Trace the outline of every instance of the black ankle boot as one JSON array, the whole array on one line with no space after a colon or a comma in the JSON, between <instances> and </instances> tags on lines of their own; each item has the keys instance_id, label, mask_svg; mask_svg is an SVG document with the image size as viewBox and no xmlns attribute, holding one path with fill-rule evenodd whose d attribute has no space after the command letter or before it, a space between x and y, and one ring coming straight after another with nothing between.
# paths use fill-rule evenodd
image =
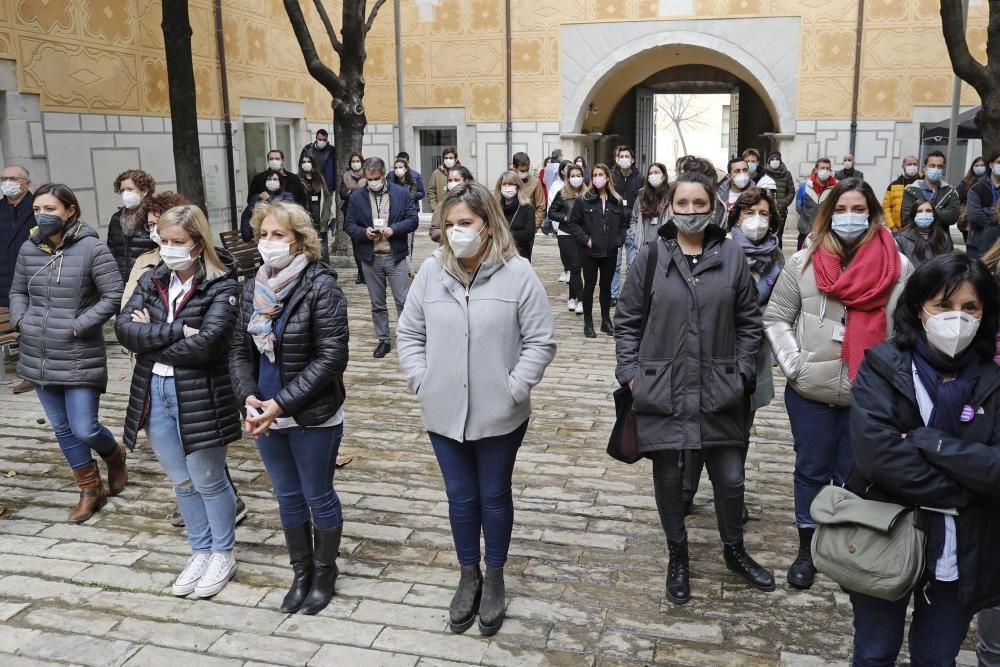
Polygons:
<instances>
[{"instance_id":1,"label":"black ankle boot","mask_svg":"<svg viewBox=\"0 0 1000 667\"><path fill-rule=\"evenodd\" d=\"M802 589L809 589L813 585L816 572L812 559L811 550L811 543L815 528L798 528L799 537L799 549L797 557L789 569L787 576L788 583L795 588Z\"/></svg>"},{"instance_id":2,"label":"black ankle boot","mask_svg":"<svg viewBox=\"0 0 1000 667\"><path fill-rule=\"evenodd\" d=\"M747 553L742 540L734 545L724 544L724 559L728 569L744 578L750 585L763 591L772 591L776 588L773 576L761 566Z\"/></svg>"},{"instance_id":3,"label":"black ankle boot","mask_svg":"<svg viewBox=\"0 0 1000 667\"><path fill-rule=\"evenodd\" d=\"M602 317L600 331L606 334L612 336L614 335L614 327L612 321L610 317Z\"/></svg>"},{"instance_id":4,"label":"black ankle boot","mask_svg":"<svg viewBox=\"0 0 1000 667\"><path fill-rule=\"evenodd\" d=\"M343 524L331 529L323 529L315 528L314 533L314 569L313 578L310 590L301 607L301 613L309 615L316 614L328 605L335 591L335 585L339 572L336 562L340 546Z\"/></svg>"},{"instance_id":5,"label":"black ankle boot","mask_svg":"<svg viewBox=\"0 0 1000 667\"><path fill-rule=\"evenodd\" d=\"M590 338L596 338L596 334L593 326L593 322L591 316L585 316L584 325L584 333L585 337Z\"/></svg>"},{"instance_id":6,"label":"black ankle boot","mask_svg":"<svg viewBox=\"0 0 1000 667\"><path fill-rule=\"evenodd\" d=\"M284 531L285 540L293 572L293 579L289 590L285 596L280 608L282 613L295 613L301 608L311 588L314 570L313 553L313 534L311 522L307 521L301 525Z\"/></svg>"},{"instance_id":7,"label":"black ankle boot","mask_svg":"<svg viewBox=\"0 0 1000 667\"><path fill-rule=\"evenodd\" d=\"M481 599L483 579L479 564L462 566L459 585L451 601L449 610L450 614L450 629L456 633L463 633L474 623Z\"/></svg>"},{"instance_id":8,"label":"black ankle boot","mask_svg":"<svg viewBox=\"0 0 1000 667\"><path fill-rule=\"evenodd\" d=\"M494 568L487 565L479 609L479 630L482 635L489 636L496 634L502 625L504 620L505 607L506 601L503 568Z\"/></svg>"},{"instance_id":9,"label":"black ankle boot","mask_svg":"<svg viewBox=\"0 0 1000 667\"><path fill-rule=\"evenodd\" d=\"M689 568L689 560L688 543L686 539L680 542L667 541L669 560L666 581L666 593L671 602L679 605L686 604L690 599Z\"/></svg>"}]
</instances>

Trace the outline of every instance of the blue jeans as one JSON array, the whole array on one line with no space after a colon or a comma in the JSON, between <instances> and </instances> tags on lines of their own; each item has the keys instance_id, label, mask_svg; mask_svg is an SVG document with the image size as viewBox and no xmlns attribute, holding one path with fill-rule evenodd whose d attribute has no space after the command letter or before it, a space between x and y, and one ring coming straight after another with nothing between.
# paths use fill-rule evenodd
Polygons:
<instances>
[{"instance_id":1,"label":"blue jeans","mask_svg":"<svg viewBox=\"0 0 1000 667\"><path fill-rule=\"evenodd\" d=\"M98 421L98 412L101 392L98 388L54 385L45 386L35 385L35 392L52 426L58 443L72 470L88 466L92 463L91 448L104 456L112 454L116 447L116 441L111 432Z\"/></svg>"},{"instance_id":2,"label":"blue jeans","mask_svg":"<svg viewBox=\"0 0 1000 667\"><path fill-rule=\"evenodd\" d=\"M620 272L622 261L622 249L620 246L617 253L616 268L612 279L611 292L612 299L618 300L622 283ZM631 231L629 228L626 232L624 247L626 263L626 272L630 270L637 254L637 250L631 235Z\"/></svg>"},{"instance_id":3,"label":"blue jeans","mask_svg":"<svg viewBox=\"0 0 1000 667\"><path fill-rule=\"evenodd\" d=\"M830 484L842 485L846 480L853 465L853 454L850 441L850 407L832 406L805 398L789 386L785 392L785 403L790 422L796 456L794 471L794 501L796 522L799 527L807 528L816 527L809 510L811 504L822 488Z\"/></svg>"},{"instance_id":4,"label":"blue jeans","mask_svg":"<svg viewBox=\"0 0 1000 667\"><path fill-rule=\"evenodd\" d=\"M486 552L485 563L491 567L503 567L507 559L513 525L512 474L517 452L525 435L528 423L526 422L512 433L473 441L459 442L434 433L428 433L444 478L449 505L449 517L459 563L464 566L480 563L480 533L484 537Z\"/></svg>"},{"instance_id":5,"label":"blue jeans","mask_svg":"<svg viewBox=\"0 0 1000 667\"><path fill-rule=\"evenodd\" d=\"M895 664L903 642L906 613L911 596L915 600L909 635L910 664L914 667L942 667L953 665L967 634L971 620L970 616L962 612L959 597L959 582L925 581L920 583L915 592L898 601L892 602L857 593L850 594L854 615L854 651L852 667L891 667Z\"/></svg>"},{"instance_id":6,"label":"blue jeans","mask_svg":"<svg viewBox=\"0 0 1000 667\"><path fill-rule=\"evenodd\" d=\"M148 420L146 426L147 437L156 456L174 487L178 509L184 519L192 552L208 552L225 553L231 551L235 544L235 494L226 472L226 447L213 447L186 454L181 437L178 406L174 378L152 375Z\"/></svg>"},{"instance_id":7,"label":"blue jeans","mask_svg":"<svg viewBox=\"0 0 1000 667\"><path fill-rule=\"evenodd\" d=\"M343 433L343 424L331 427L315 428L298 427L283 429L270 429L264 436L257 438L257 446L278 500L280 520L283 528L293 528L311 520L320 529L334 528L343 522L341 504L333 486L337 457Z\"/></svg>"}]
</instances>

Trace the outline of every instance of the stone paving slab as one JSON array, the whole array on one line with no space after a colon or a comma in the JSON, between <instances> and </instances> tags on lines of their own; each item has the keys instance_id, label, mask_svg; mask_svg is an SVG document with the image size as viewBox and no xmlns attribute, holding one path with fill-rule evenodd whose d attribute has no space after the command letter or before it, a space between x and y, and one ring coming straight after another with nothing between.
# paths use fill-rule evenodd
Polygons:
<instances>
[{"instance_id":1,"label":"stone paving slab","mask_svg":"<svg viewBox=\"0 0 1000 667\"><path fill-rule=\"evenodd\" d=\"M797 538L792 521L792 452L781 377L776 377L778 399L759 411L747 464L747 501L753 518L745 540L755 556L778 575L779 589L769 595L750 588L724 569L707 478L690 521L693 601L680 608L664 600L665 544L655 509L648 461L629 466L610 460L603 451L613 421L614 347L612 338L584 339L581 318L567 311L555 239L538 236L534 263L548 290L557 325L558 353L542 384L533 393L534 414L514 472L516 523L508 566L508 620L495 638L481 638L474 628L460 637L447 631L447 610L457 573L442 481L413 397L406 390L394 354L373 360L374 341L366 290L354 284L353 268L341 272L351 320L351 360L347 374L347 418L341 454L353 460L335 473L346 520L337 598L314 618L277 611L290 577L274 497L252 440L232 445L228 462L250 513L237 532L239 570L231 585L214 600L188 600L169 596L169 585L186 560L186 541L166 520L173 509L172 490L145 441L130 455L130 485L87 524L72 527L64 521L78 494L34 394L11 395L9 386L0 387L0 606L0 666L53 664L248 667L267 664L316 666L455 667L462 665L616 666L636 664L806 667L847 664L852 632L849 600L824 578L809 592L790 590L783 573L796 554ZM102 420L120 434L127 399L129 364L117 343L108 345L111 383L102 403ZM420 234L417 258L433 249ZM964 651L959 664L974 665L974 654Z\"/></svg>"}]
</instances>

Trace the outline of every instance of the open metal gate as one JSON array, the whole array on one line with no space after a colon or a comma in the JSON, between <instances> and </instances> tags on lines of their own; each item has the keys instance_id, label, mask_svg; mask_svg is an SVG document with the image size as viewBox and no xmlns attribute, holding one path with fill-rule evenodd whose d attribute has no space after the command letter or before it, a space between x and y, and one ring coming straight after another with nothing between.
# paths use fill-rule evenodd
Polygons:
<instances>
[{"instance_id":1,"label":"open metal gate","mask_svg":"<svg viewBox=\"0 0 1000 667\"><path fill-rule=\"evenodd\" d=\"M644 173L648 165L655 161L655 111L654 94L652 89L638 86L635 90L636 98L636 126L635 151L636 166L640 173Z\"/></svg>"}]
</instances>

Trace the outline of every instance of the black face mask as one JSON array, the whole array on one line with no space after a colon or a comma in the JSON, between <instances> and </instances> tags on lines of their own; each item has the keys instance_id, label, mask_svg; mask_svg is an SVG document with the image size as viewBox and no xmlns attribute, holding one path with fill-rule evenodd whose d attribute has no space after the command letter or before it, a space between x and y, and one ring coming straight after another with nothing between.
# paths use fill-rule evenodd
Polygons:
<instances>
[{"instance_id":1,"label":"black face mask","mask_svg":"<svg viewBox=\"0 0 1000 667\"><path fill-rule=\"evenodd\" d=\"M57 215L44 213L35 214L35 221L43 238L49 238L63 231L66 224L64 220Z\"/></svg>"}]
</instances>

